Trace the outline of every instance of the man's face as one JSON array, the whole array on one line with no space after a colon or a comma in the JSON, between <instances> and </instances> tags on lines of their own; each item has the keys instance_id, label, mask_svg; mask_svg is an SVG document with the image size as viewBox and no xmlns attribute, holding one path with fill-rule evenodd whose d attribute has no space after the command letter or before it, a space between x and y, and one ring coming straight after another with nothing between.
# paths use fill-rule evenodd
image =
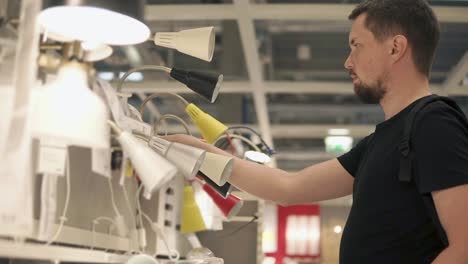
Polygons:
<instances>
[{"instance_id":1,"label":"man's face","mask_svg":"<svg viewBox=\"0 0 468 264\"><path fill-rule=\"evenodd\" d=\"M365 20L366 14L362 14L354 20L349 37L349 43L351 50L349 55L344 64L345 68L348 69L353 83L355 92L362 102L372 104L379 103L386 93L385 83L387 78L389 61L390 55L388 49L385 48L384 42L379 42L374 36L372 32L365 27Z\"/></svg>"}]
</instances>

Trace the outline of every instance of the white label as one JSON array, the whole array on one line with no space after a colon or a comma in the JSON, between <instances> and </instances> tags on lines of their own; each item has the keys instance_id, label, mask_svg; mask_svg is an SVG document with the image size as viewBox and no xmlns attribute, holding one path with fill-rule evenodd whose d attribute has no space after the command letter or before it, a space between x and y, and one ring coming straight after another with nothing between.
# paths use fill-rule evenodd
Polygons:
<instances>
[{"instance_id":1,"label":"white label","mask_svg":"<svg viewBox=\"0 0 468 264\"><path fill-rule=\"evenodd\" d=\"M103 176L107 178L111 178L111 153L109 149L103 149L93 148L92 151L92 171Z\"/></svg>"},{"instance_id":2,"label":"white label","mask_svg":"<svg viewBox=\"0 0 468 264\"><path fill-rule=\"evenodd\" d=\"M65 171L65 167L67 151L67 148L63 146L45 145L41 144L39 152L39 162L38 171L39 173L59 175L64 177Z\"/></svg>"}]
</instances>

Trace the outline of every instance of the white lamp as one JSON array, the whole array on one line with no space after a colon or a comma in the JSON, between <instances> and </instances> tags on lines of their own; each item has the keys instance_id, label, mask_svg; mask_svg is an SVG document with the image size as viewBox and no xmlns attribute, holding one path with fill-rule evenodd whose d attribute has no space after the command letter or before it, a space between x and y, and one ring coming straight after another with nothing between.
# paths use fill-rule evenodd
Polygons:
<instances>
[{"instance_id":1,"label":"white lamp","mask_svg":"<svg viewBox=\"0 0 468 264\"><path fill-rule=\"evenodd\" d=\"M205 160L201 166L200 171L209 178L215 183L219 186L226 184L232 172L234 159L229 157L217 154L206 152Z\"/></svg>"},{"instance_id":2,"label":"white lamp","mask_svg":"<svg viewBox=\"0 0 468 264\"><path fill-rule=\"evenodd\" d=\"M135 137L130 133L126 131L123 131L117 127L114 123L109 121L109 123L117 135L117 139L121 145L123 150L127 153L135 169L145 188L145 197L148 198L148 196L167 182L173 179L177 173L177 168L175 167L169 162Z\"/></svg>"},{"instance_id":3,"label":"white lamp","mask_svg":"<svg viewBox=\"0 0 468 264\"><path fill-rule=\"evenodd\" d=\"M39 15L39 23L43 29L45 35L58 41L70 40L87 41L101 44L118 45L130 45L140 43L146 41L150 36L150 30L146 25L138 20L142 14L143 2L139 0L134 0L130 1L124 0L82 0L78 1L66 0L47 0L45 6L47 7Z\"/></svg>"},{"instance_id":4,"label":"white lamp","mask_svg":"<svg viewBox=\"0 0 468 264\"><path fill-rule=\"evenodd\" d=\"M168 141L158 137L153 137L148 142L149 146L162 155L175 165L177 167L187 180L193 180L200 168L205 158L206 151L190 146L179 143L173 142Z\"/></svg>"},{"instance_id":5,"label":"white lamp","mask_svg":"<svg viewBox=\"0 0 468 264\"><path fill-rule=\"evenodd\" d=\"M96 148L108 148L110 144L109 129L106 122L108 118L108 111L102 99L92 92L88 86L87 81L87 76L84 65L77 62L71 61L62 65L58 72L56 81L46 86L40 91L38 101L34 113L33 135L37 138L52 138L64 140L69 145L75 145Z\"/></svg>"},{"instance_id":6,"label":"white lamp","mask_svg":"<svg viewBox=\"0 0 468 264\"><path fill-rule=\"evenodd\" d=\"M180 32L159 32L155 34L154 41L156 45L165 47L175 49L182 53L207 61L211 61L213 56L215 41L215 36L214 27L203 27L205 28L200 28L178 31Z\"/></svg>"}]
</instances>

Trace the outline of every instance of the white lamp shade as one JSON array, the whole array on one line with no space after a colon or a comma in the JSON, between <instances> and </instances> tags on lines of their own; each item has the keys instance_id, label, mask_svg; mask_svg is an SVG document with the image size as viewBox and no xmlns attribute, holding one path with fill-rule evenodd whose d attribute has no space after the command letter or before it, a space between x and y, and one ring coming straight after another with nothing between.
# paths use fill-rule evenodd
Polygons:
<instances>
[{"instance_id":1,"label":"white lamp shade","mask_svg":"<svg viewBox=\"0 0 468 264\"><path fill-rule=\"evenodd\" d=\"M177 168L174 166L160 155L155 152L150 148L137 139L131 134L129 132L123 131L117 138L123 149L129 157L137 173L145 188L146 197L174 178L177 173Z\"/></svg>"},{"instance_id":2,"label":"white lamp shade","mask_svg":"<svg viewBox=\"0 0 468 264\"><path fill-rule=\"evenodd\" d=\"M149 143L150 146L160 154L167 158L171 162L175 165L187 180L193 180L200 168L205 158L206 151L190 146L179 143L174 142L170 142L161 138L157 137L152 137Z\"/></svg>"},{"instance_id":3,"label":"white lamp shade","mask_svg":"<svg viewBox=\"0 0 468 264\"><path fill-rule=\"evenodd\" d=\"M244 152L244 158L247 160L255 162L261 164L265 164L271 161L271 159L267 154L260 152L251 150Z\"/></svg>"},{"instance_id":4,"label":"white lamp shade","mask_svg":"<svg viewBox=\"0 0 468 264\"><path fill-rule=\"evenodd\" d=\"M63 65L59 70L56 80L50 84L43 87L39 93L37 102L34 113L33 134L35 138L54 138L63 140L69 145L73 145L96 148L109 148L110 142L110 130L107 124L109 114L104 102L88 88L86 73L80 64L75 62L70 62Z\"/></svg>"},{"instance_id":5,"label":"white lamp shade","mask_svg":"<svg viewBox=\"0 0 468 264\"><path fill-rule=\"evenodd\" d=\"M150 30L145 24L131 17L112 11L101 8L86 6L57 6L44 9L39 16L39 23L47 36L61 42L65 39L93 42L101 44L118 45L131 45L140 43L146 41L150 35Z\"/></svg>"},{"instance_id":6,"label":"white lamp shade","mask_svg":"<svg viewBox=\"0 0 468 264\"><path fill-rule=\"evenodd\" d=\"M234 159L229 157L217 154L206 152L205 160L202 164L200 171L204 174L219 186L223 186L228 181L230 176L232 172Z\"/></svg>"},{"instance_id":7,"label":"white lamp shade","mask_svg":"<svg viewBox=\"0 0 468 264\"><path fill-rule=\"evenodd\" d=\"M88 43L84 42L83 41L82 46L84 50L84 60L88 62L93 62L97 61L102 60L112 55L113 51L112 47L102 44L98 45L94 45L94 43Z\"/></svg>"},{"instance_id":8,"label":"white lamp shade","mask_svg":"<svg viewBox=\"0 0 468 264\"><path fill-rule=\"evenodd\" d=\"M137 254L139 255L134 255L127 259L126 264L156 264L160 263L153 257L145 254Z\"/></svg>"},{"instance_id":9,"label":"white lamp shade","mask_svg":"<svg viewBox=\"0 0 468 264\"><path fill-rule=\"evenodd\" d=\"M159 32L155 34L154 41L156 45L165 47L175 49L182 53L207 61L211 61L213 56L215 41L215 36L214 27L203 27L205 28L200 28L178 31L180 32Z\"/></svg>"}]
</instances>

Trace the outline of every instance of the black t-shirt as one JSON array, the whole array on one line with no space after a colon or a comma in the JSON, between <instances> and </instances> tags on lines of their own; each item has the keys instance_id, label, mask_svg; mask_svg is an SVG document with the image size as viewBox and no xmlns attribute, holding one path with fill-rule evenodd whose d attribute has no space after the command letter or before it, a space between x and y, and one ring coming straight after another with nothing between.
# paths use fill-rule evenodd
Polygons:
<instances>
[{"instance_id":1,"label":"black t-shirt","mask_svg":"<svg viewBox=\"0 0 468 264\"><path fill-rule=\"evenodd\" d=\"M375 132L362 140L349 152L337 158L343 167L354 177L353 194L353 204L341 239L340 264L393 263L430 263L444 248L421 197L434 191L468 183L468 131L459 114L444 102L438 101L429 105L421 111L413 131L412 142L415 155L413 182L407 183L400 182L398 178L400 153L398 149L398 145L402 137L405 119L417 100L393 117L377 125Z\"/></svg>"}]
</instances>

